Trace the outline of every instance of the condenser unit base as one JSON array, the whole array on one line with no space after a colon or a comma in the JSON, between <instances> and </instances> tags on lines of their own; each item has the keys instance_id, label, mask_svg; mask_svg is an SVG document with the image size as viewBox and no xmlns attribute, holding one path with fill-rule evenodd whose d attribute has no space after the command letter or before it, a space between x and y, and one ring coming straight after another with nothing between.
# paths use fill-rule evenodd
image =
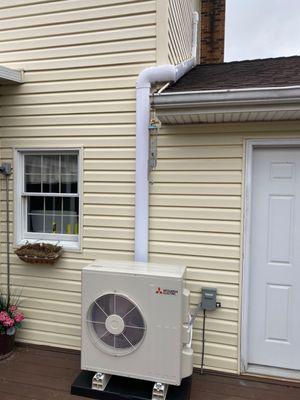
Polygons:
<instances>
[{"instance_id":1,"label":"condenser unit base","mask_svg":"<svg viewBox=\"0 0 300 400\"><path fill-rule=\"evenodd\" d=\"M153 382L139 380L115 376L112 376L104 391L101 391L92 389L92 382L95 372L85 371L83 369L77 377L71 387L71 394L74 395L81 396L93 399L108 400L152 400ZM190 396L192 377L189 377L182 380L181 386L169 386L166 400L189 400Z\"/></svg>"}]
</instances>

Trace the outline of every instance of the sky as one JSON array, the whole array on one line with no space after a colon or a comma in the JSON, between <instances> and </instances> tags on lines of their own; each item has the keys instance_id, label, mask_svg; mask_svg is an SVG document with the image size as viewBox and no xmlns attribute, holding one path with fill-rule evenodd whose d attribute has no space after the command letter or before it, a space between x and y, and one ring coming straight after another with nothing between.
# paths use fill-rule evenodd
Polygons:
<instances>
[{"instance_id":1,"label":"sky","mask_svg":"<svg viewBox=\"0 0 300 400\"><path fill-rule=\"evenodd\" d=\"M300 0L226 0L226 7L225 34L225 61L252 59L296 55L300 55Z\"/></svg>"}]
</instances>

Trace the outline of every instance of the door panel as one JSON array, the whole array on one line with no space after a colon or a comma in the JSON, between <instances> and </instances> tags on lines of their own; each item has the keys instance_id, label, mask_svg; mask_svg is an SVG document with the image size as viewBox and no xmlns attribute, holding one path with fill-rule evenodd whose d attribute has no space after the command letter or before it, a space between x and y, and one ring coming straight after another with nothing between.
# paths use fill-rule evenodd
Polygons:
<instances>
[{"instance_id":1,"label":"door panel","mask_svg":"<svg viewBox=\"0 0 300 400\"><path fill-rule=\"evenodd\" d=\"M253 364L288 369L300 370L300 202L300 148L256 148L253 154L253 176L251 206L250 261L249 302L248 321L249 325L248 340L248 363Z\"/></svg>"},{"instance_id":2,"label":"door panel","mask_svg":"<svg viewBox=\"0 0 300 400\"><path fill-rule=\"evenodd\" d=\"M293 228L294 220L294 196L277 196L271 195L269 202L269 213L268 220L269 228L268 232L269 238L268 244L269 264L286 264L290 265L291 261L293 236L294 232Z\"/></svg>"},{"instance_id":3,"label":"door panel","mask_svg":"<svg viewBox=\"0 0 300 400\"><path fill-rule=\"evenodd\" d=\"M290 307L291 287L281 285L267 284L266 289L266 341L282 341L289 342L289 333ZM282 318L279 321L278 315Z\"/></svg>"}]
</instances>

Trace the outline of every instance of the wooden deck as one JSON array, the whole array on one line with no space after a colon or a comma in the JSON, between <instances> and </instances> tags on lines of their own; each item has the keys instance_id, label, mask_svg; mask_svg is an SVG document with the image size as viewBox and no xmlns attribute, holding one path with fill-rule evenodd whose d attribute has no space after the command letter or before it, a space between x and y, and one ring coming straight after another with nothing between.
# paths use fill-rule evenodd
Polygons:
<instances>
[{"instance_id":1,"label":"wooden deck","mask_svg":"<svg viewBox=\"0 0 300 400\"><path fill-rule=\"evenodd\" d=\"M9 359L0 362L0 400L7 400L77 400L85 398L69 395L70 386L80 370L79 353L66 352L47 349L20 346ZM194 376L191 400L289 400L300 400L300 385L293 384L250 379L242 379L232 376L207 374L203 376L196 374Z\"/></svg>"}]
</instances>

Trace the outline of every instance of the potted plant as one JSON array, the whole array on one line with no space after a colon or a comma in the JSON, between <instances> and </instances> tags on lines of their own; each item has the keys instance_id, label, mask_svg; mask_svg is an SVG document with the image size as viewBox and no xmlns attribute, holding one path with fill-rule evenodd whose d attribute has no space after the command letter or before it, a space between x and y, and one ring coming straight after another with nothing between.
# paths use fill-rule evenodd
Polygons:
<instances>
[{"instance_id":1,"label":"potted plant","mask_svg":"<svg viewBox=\"0 0 300 400\"><path fill-rule=\"evenodd\" d=\"M18 310L18 298L15 302L12 298L8 302L4 296L0 295L0 360L9 356L13 352L16 330L21 328L22 322L24 318L23 313Z\"/></svg>"}]
</instances>

